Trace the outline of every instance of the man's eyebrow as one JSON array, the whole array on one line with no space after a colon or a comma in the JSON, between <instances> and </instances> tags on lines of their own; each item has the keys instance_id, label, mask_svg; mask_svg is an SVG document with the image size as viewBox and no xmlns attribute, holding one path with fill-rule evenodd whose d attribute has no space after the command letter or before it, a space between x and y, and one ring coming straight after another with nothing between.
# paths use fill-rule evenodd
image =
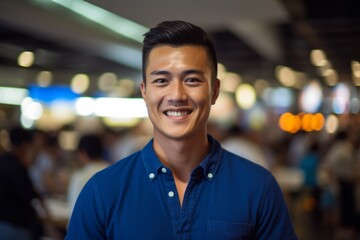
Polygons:
<instances>
[{"instance_id":1,"label":"man's eyebrow","mask_svg":"<svg viewBox=\"0 0 360 240\"><path fill-rule=\"evenodd\" d=\"M165 70L155 70L151 72L150 75L170 75L170 72Z\"/></svg>"},{"instance_id":2,"label":"man's eyebrow","mask_svg":"<svg viewBox=\"0 0 360 240\"><path fill-rule=\"evenodd\" d=\"M202 70L192 69L188 69L190 70L186 70L182 72L182 75L186 75L195 74L204 75L204 72ZM150 75L171 75L171 73L169 71L165 70L155 70L151 72L150 71Z\"/></svg>"},{"instance_id":3,"label":"man's eyebrow","mask_svg":"<svg viewBox=\"0 0 360 240\"><path fill-rule=\"evenodd\" d=\"M186 75L193 74L197 74L204 75L204 72L201 70L193 69L189 69L191 70L187 70L182 73Z\"/></svg>"}]
</instances>

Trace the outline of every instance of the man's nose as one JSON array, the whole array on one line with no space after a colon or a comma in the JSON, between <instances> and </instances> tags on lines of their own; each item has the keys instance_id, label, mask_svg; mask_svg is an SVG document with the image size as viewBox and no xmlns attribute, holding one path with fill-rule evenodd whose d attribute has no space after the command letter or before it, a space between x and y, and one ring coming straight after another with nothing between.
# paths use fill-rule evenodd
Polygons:
<instances>
[{"instance_id":1,"label":"man's nose","mask_svg":"<svg viewBox=\"0 0 360 240\"><path fill-rule=\"evenodd\" d=\"M168 90L169 90L167 93L167 100L170 101L185 101L187 100L186 85L185 87L182 81L172 81Z\"/></svg>"}]
</instances>

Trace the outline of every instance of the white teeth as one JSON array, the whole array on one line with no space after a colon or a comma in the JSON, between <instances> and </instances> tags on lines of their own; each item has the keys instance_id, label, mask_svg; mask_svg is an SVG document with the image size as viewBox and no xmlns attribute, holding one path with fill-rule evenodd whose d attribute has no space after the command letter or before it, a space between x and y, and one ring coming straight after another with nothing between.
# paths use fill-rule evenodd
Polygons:
<instances>
[{"instance_id":1,"label":"white teeth","mask_svg":"<svg viewBox=\"0 0 360 240\"><path fill-rule=\"evenodd\" d=\"M168 111L165 113L169 116L173 116L178 117L183 116L189 114L189 111Z\"/></svg>"}]
</instances>

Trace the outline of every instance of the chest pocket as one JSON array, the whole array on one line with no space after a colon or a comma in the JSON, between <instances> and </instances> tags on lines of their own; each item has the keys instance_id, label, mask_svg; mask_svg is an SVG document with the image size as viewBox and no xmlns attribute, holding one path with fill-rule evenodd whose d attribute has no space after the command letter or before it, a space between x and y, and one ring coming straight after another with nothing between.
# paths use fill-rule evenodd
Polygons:
<instances>
[{"instance_id":1,"label":"chest pocket","mask_svg":"<svg viewBox=\"0 0 360 240\"><path fill-rule=\"evenodd\" d=\"M221 239L228 240L242 240L251 239L251 226L250 224L242 223L238 223L228 222L216 220L211 220L208 222L207 235L207 239L210 240L223 240Z\"/></svg>"}]
</instances>

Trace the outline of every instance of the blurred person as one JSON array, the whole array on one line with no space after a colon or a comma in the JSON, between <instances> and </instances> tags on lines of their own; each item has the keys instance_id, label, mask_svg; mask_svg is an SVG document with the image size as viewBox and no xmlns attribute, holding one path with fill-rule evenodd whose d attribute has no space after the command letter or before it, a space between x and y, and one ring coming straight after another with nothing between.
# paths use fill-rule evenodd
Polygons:
<instances>
[{"instance_id":1,"label":"blurred person","mask_svg":"<svg viewBox=\"0 0 360 240\"><path fill-rule=\"evenodd\" d=\"M358 132L357 136L354 140L354 149L356 150L355 153L355 165L354 169L355 177L354 175L355 181L355 208L356 218L356 222L355 224L358 232L360 235L360 132L358 129L357 134Z\"/></svg>"},{"instance_id":2,"label":"blurred person","mask_svg":"<svg viewBox=\"0 0 360 240\"><path fill-rule=\"evenodd\" d=\"M71 212L75 204L77 198L80 192L88 180L97 172L109 166L109 163L103 159L103 146L101 137L95 134L88 134L82 136L79 141L76 156L82 167L71 174L70 178L67 196L68 201L68 205Z\"/></svg>"},{"instance_id":3,"label":"blurred person","mask_svg":"<svg viewBox=\"0 0 360 240\"><path fill-rule=\"evenodd\" d=\"M288 211L280 188L275 179L268 170L252 162L227 151L222 148L219 142L207 133L207 123L211 107L216 102L219 92L220 82L217 78L217 63L215 50L207 35L201 28L183 21L167 21L159 24L145 34L143 50L143 81L140 86L153 127L153 137L144 148L94 175L85 186L79 196L70 221L66 239L168 239L296 239Z\"/></svg>"},{"instance_id":4,"label":"blurred person","mask_svg":"<svg viewBox=\"0 0 360 240\"><path fill-rule=\"evenodd\" d=\"M105 127L102 133L102 142L104 149L103 157L107 162L112 163L116 162L119 159L114 152L116 148L121 146L122 145L118 143L121 142L121 137L122 133L121 130L114 129L107 127Z\"/></svg>"},{"instance_id":5,"label":"blurred person","mask_svg":"<svg viewBox=\"0 0 360 240\"><path fill-rule=\"evenodd\" d=\"M139 150L152 138L149 136L147 127L146 120L143 120L135 126L124 129L120 132L118 132L116 138L113 140L111 145L105 147L107 148L111 163L114 163Z\"/></svg>"},{"instance_id":6,"label":"blurred person","mask_svg":"<svg viewBox=\"0 0 360 240\"><path fill-rule=\"evenodd\" d=\"M47 197L56 195L62 193L62 186L60 186L58 179L58 171L59 165L58 161L60 148L58 143L57 136L40 130L34 130L34 148L36 148L36 155L34 161L31 165L29 169L29 174L35 188L42 196Z\"/></svg>"},{"instance_id":7,"label":"blurred person","mask_svg":"<svg viewBox=\"0 0 360 240\"><path fill-rule=\"evenodd\" d=\"M266 159L266 156L262 148L256 142L249 139L245 137L242 129L238 126L234 126L228 130L229 134L221 143L223 148L242 157L254 162L262 166L267 169L269 169L269 165Z\"/></svg>"},{"instance_id":8,"label":"blurred person","mask_svg":"<svg viewBox=\"0 0 360 240\"><path fill-rule=\"evenodd\" d=\"M313 140L313 138L312 134L302 131L300 131L293 135L292 137L288 144L289 144L288 149L287 158L291 166L298 167L300 163L300 162L309 149L310 144Z\"/></svg>"},{"instance_id":9,"label":"blurred person","mask_svg":"<svg viewBox=\"0 0 360 240\"><path fill-rule=\"evenodd\" d=\"M305 175L304 184L305 188L311 189L311 192L317 185L317 176L318 166L320 162L320 147L318 143L317 142L313 142L312 144L311 142L309 149L304 155L301 159L299 165L300 169L302 169Z\"/></svg>"},{"instance_id":10,"label":"blurred person","mask_svg":"<svg viewBox=\"0 0 360 240\"><path fill-rule=\"evenodd\" d=\"M9 147L8 144L9 146L8 139L8 135L6 130L4 129L0 129L0 154L1 154L6 151L7 151Z\"/></svg>"},{"instance_id":11,"label":"blurred person","mask_svg":"<svg viewBox=\"0 0 360 240\"><path fill-rule=\"evenodd\" d=\"M14 128L8 131L11 145L11 150L2 154L0 157L0 188L2 195L0 198L0 239L5 240L22 240L39 239L43 233L43 229L41 221L37 213L35 204L40 198L39 194L36 192L28 175L28 168L30 165L33 158L31 155L32 153L32 135L30 131L20 128Z\"/></svg>"},{"instance_id":12,"label":"blurred person","mask_svg":"<svg viewBox=\"0 0 360 240\"><path fill-rule=\"evenodd\" d=\"M309 144L309 149L300 160L299 167L304 173L304 189L303 193L304 197L303 202L303 206L304 210L311 213L312 220L314 220L311 224L319 224L320 213L319 202L320 191L317 179L318 168L320 163L321 157L320 146L317 141L313 141L313 142Z\"/></svg>"},{"instance_id":13,"label":"blurred person","mask_svg":"<svg viewBox=\"0 0 360 240\"><path fill-rule=\"evenodd\" d=\"M122 129L121 131L117 132L116 136L113 140L111 144L112 145L107 145L106 147L108 151L108 156L110 160L111 163L114 163L122 159L126 156L130 155L132 153L137 151L143 147L142 142L143 141L138 141L140 137L135 133L136 125L135 129L131 128Z\"/></svg>"},{"instance_id":14,"label":"blurred person","mask_svg":"<svg viewBox=\"0 0 360 240\"><path fill-rule=\"evenodd\" d=\"M346 130L342 130L337 133L335 137L334 141L326 154L325 158L326 164L328 168L329 174L335 179L338 186L337 201L338 199L340 214L340 232L346 234L353 234L355 221L355 183L354 179L355 173L355 157L353 145Z\"/></svg>"}]
</instances>

